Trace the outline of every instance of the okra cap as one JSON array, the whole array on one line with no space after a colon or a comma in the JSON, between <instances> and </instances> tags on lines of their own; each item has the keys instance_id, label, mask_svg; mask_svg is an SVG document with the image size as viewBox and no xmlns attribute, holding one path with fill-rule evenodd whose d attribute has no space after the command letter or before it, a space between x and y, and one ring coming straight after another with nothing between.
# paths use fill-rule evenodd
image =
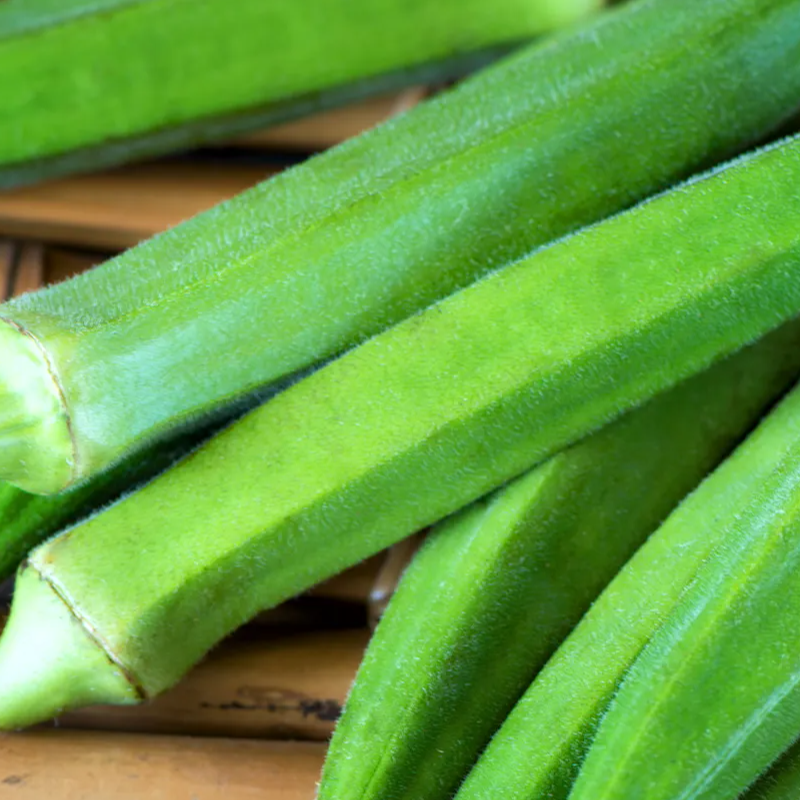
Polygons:
<instances>
[{"instance_id":1,"label":"okra cap","mask_svg":"<svg viewBox=\"0 0 800 800\"><path fill-rule=\"evenodd\" d=\"M26 726L47 720L70 708L101 703L128 704L141 700L138 692L119 667L110 658L49 582L30 565L24 565L18 574L10 617L0 639L0 729L7 730Z\"/></svg>"},{"instance_id":2,"label":"okra cap","mask_svg":"<svg viewBox=\"0 0 800 800\"><path fill-rule=\"evenodd\" d=\"M74 447L63 395L43 349L37 340L11 321L0 319L0 477L26 491L39 494L50 494L63 490L73 481L75 461Z\"/></svg>"}]
</instances>

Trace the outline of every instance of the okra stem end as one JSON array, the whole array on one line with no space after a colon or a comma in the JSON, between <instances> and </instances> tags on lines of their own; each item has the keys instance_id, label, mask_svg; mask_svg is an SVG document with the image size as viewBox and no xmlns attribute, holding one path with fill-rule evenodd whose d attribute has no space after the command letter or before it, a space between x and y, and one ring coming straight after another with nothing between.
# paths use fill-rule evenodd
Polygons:
<instances>
[{"instance_id":1,"label":"okra stem end","mask_svg":"<svg viewBox=\"0 0 800 800\"><path fill-rule=\"evenodd\" d=\"M75 463L74 446L62 392L42 347L36 339L12 322L0 318L0 478L30 492L41 494L50 494L63 490L73 481Z\"/></svg>"},{"instance_id":2,"label":"okra stem end","mask_svg":"<svg viewBox=\"0 0 800 800\"><path fill-rule=\"evenodd\" d=\"M46 579L31 564L25 564L18 574L10 617L0 640L0 730L12 730L47 720L70 708L101 703L125 704L138 702L140 698L136 689L97 643Z\"/></svg>"}]
</instances>

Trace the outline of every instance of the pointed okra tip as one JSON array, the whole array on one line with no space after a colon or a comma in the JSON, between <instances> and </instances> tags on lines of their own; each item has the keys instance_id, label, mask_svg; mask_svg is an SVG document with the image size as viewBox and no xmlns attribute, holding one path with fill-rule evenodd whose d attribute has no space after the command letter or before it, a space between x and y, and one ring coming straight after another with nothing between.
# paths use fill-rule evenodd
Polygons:
<instances>
[{"instance_id":1,"label":"pointed okra tip","mask_svg":"<svg viewBox=\"0 0 800 800\"><path fill-rule=\"evenodd\" d=\"M51 494L66 488L72 482L74 461L73 443L62 393L43 349L37 341L14 323L0 318L0 478L32 493Z\"/></svg>"},{"instance_id":2,"label":"pointed okra tip","mask_svg":"<svg viewBox=\"0 0 800 800\"><path fill-rule=\"evenodd\" d=\"M141 698L117 665L113 663L48 582L31 565L24 565L18 574L10 616L0 639L0 730L13 730L47 720L70 708L100 703L134 703Z\"/></svg>"}]
</instances>

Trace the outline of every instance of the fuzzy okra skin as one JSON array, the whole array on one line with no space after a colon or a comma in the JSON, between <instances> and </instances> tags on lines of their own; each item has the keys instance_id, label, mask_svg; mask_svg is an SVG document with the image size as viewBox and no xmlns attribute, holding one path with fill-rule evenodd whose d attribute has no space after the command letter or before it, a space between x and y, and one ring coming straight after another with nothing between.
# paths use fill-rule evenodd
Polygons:
<instances>
[{"instance_id":1,"label":"fuzzy okra skin","mask_svg":"<svg viewBox=\"0 0 800 800\"><path fill-rule=\"evenodd\" d=\"M648 800L734 800L795 740L800 726L800 639L792 634L800 617L800 387L786 399L737 457L743 462L769 464L770 472L722 514L714 513L713 524L721 530L717 546L682 597L629 670L600 725L570 796L571 800L605 800L647 796ZM701 493L689 502L700 527L707 512ZM765 438L780 438L779 446L764 446Z\"/></svg>"},{"instance_id":2,"label":"fuzzy okra skin","mask_svg":"<svg viewBox=\"0 0 800 800\"><path fill-rule=\"evenodd\" d=\"M583 29L537 45L471 79L455 91L173 229L80 277L0 306L0 477L33 492L50 493L93 474L153 437L162 436L263 385L281 380L332 356L543 243L611 213L765 133L796 108L800 94L800 0L647 0L628 4Z\"/></svg>"},{"instance_id":3,"label":"fuzzy okra skin","mask_svg":"<svg viewBox=\"0 0 800 800\"><path fill-rule=\"evenodd\" d=\"M743 800L796 800L800 795L800 743L793 746L776 762L769 769L743 796Z\"/></svg>"},{"instance_id":4,"label":"fuzzy okra skin","mask_svg":"<svg viewBox=\"0 0 800 800\"><path fill-rule=\"evenodd\" d=\"M175 439L166 444L160 443L135 453L116 465L65 492L46 496L30 494L10 484L0 484L0 582L12 575L30 550L58 531L86 517L150 480L171 466L219 429L218 424L206 430L196 430Z\"/></svg>"},{"instance_id":5,"label":"fuzzy okra skin","mask_svg":"<svg viewBox=\"0 0 800 800\"><path fill-rule=\"evenodd\" d=\"M516 262L350 351L251 412L143 489L34 550L18 576L19 595L0 643L0 726L12 727L46 717L65 705L87 702L77 688L69 703L50 689L66 673L75 684L82 667L55 650L29 652L27 629L64 626L31 609L40 595L56 594L75 615L74 636L92 638L142 697L170 687L210 647L251 616L470 503L621 414L800 314L800 195L800 138L751 156Z\"/></svg>"},{"instance_id":6,"label":"fuzzy okra skin","mask_svg":"<svg viewBox=\"0 0 800 800\"><path fill-rule=\"evenodd\" d=\"M800 323L793 322L749 348L689 380L536 467L501 490L440 524L431 534L404 577L370 643L330 745L318 793L319 800L422 798L436 800L449 798L540 667L576 623L599 592L675 505L729 452L800 373Z\"/></svg>"},{"instance_id":7,"label":"fuzzy okra skin","mask_svg":"<svg viewBox=\"0 0 800 800\"><path fill-rule=\"evenodd\" d=\"M599 0L388 0L223 0L70 0L57 4L49 0L8 0L0 5L0 85L4 87L0 121L0 188L197 145L418 81L450 79L543 31L574 21L597 7Z\"/></svg>"},{"instance_id":8,"label":"fuzzy okra skin","mask_svg":"<svg viewBox=\"0 0 800 800\"><path fill-rule=\"evenodd\" d=\"M749 439L687 498L613 580L515 706L457 793L456 800L487 800L499 796L517 800L648 797L661 797L654 784L618 787L616 775L628 772L620 751L606 765L605 777L584 777L582 787L570 795L572 785L618 688L645 647L663 634L660 628L686 606L684 596L717 553L729 554L744 541L748 523L756 522L750 533L768 532L769 525L786 510L788 523L794 512L777 502L779 498L770 492L783 482L797 493L796 467L800 453L800 390L795 389L792 396L766 419ZM675 730L676 739L640 750L640 766L644 775L670 776L683 746L694 747L703 736L715 737L720 717L711 722L704 715L707 707L721 699L732 710L744 699L743 684L756 685L764 674L781 668L770 661L775 655L762 649L756 660L765 659L761 667L753 667L753 652L740 659L736 650L716 659L700 636L686 630L683 641L686 649L698 648L693 658L704 657L710 678L706 685L691 684L691 707L684 707L685 723L693 732ZM764 634L784 639L787 654L796 638L786 635L794 622L764 620ZM627 720L631 738L655 722L647 704ZM684 782L672 786L663 797L714 797ZM752 732L731 717L727 722L733 739L749 748L754 744L746 736ZM674 688L669 680L688 681L680 662L662 676L661 689ZM715 602L707 578L689 590L689 596ZM784 733L800 729L800 719L781 728ZM720 591L718 606L731 598ZM741 605L727 609L740 614ZM728 796L734 798L746 783Z\"/></svg>"}]
</instances>

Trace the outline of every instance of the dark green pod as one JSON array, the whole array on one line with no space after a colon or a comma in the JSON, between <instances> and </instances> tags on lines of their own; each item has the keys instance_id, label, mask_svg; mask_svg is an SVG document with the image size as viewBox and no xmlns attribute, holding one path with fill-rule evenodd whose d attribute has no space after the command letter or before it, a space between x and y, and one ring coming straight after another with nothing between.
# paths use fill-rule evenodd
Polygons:
<instances>
[{"instance_id":1,"label":"dark green pod","mask_svg":"<svg viewBox=\"0 0 800 800\"><path fill-rule=\"evenodd\" d=\"M254 410L144 488L34 550L19 576L11 616L0 642L0 726L16 727L84 702L129 700L156 693L171 685L215 643L254 614L463 507L637 405L735 351L800 313L800 138L753 155L518 261L350 351Z\"/></svg>"},{"instance_id":2,"label":"dark green pod","mask_svg":"<svg viewBox=\"0 0 800 800\"><path fill-rule=\"evenodd\" d=\"M405 575L371 641L329 748L318 794L319 800L390 800L394 798L448 799L543 663L574 626L603 587L680 500L731 450L800 373L800 324L794 323L655 399L547 461L499 491L438 525Z\"/></svg>"},{"instance_id":3,"label":"dark green pod","mask_svg":"<svg viewBox=\"0 0 800 800\"><path fill-rule=\"evenodd\" d=\"M716 547L678 603L631 667L604 717L570 796L571 800L605 800L644 797L653 800L734 800L794 741L800 728L800 637L794 635L800 614L800 387L793 392L734 456L739 472L747 468L767 474L753 486L738 486L738 499L720 514L713 494L731 493L729 470L721 470L687 502L681 516L685 525L690 514L698 531L712 524L719 530Z\"/></svg>"},{"instance_id":4,"label":"dark green pod","mask_svg":"<svg viewBox=\"0 0 800 800\"><path fill-rule=\"evenodd\" d=\"M98 472L151 439L167 435L264 385L276 383L329 358L536 247L615 212L764 135L797 108L800 96L800 0L639 0L598 18L592 25L536 45L466 82L458 89L163 234L74 280L0 306L0 477L33 492L51 493ZM126 6L132 15L162 4L153 0ZM445 4L424 2L434 15Z\"/></svg>"},{"instance_id":5,"label":"dark green pod","mask_svg":"<svg viewBox=\"0 0 800 800\"><path fill-rule=\"evenodd\" d=\"M796 800L800 795L800 744L795 744L763 775L759 779L743 797L743 800Z\"/></svg>"},{"instance_id":6,"label":"dark green pod","mask_svg":"<svg viewBox=\"0 0 800 800\"><path fill-rule=\"evenodd\" d=\"M0 111L0 188L198 145L418 81L450 79L541 32L569 23L597 7L598 0L386 0L222 0L7 0L0 5L0 85L4 90Z\"/></svg>"}]
</instances>

